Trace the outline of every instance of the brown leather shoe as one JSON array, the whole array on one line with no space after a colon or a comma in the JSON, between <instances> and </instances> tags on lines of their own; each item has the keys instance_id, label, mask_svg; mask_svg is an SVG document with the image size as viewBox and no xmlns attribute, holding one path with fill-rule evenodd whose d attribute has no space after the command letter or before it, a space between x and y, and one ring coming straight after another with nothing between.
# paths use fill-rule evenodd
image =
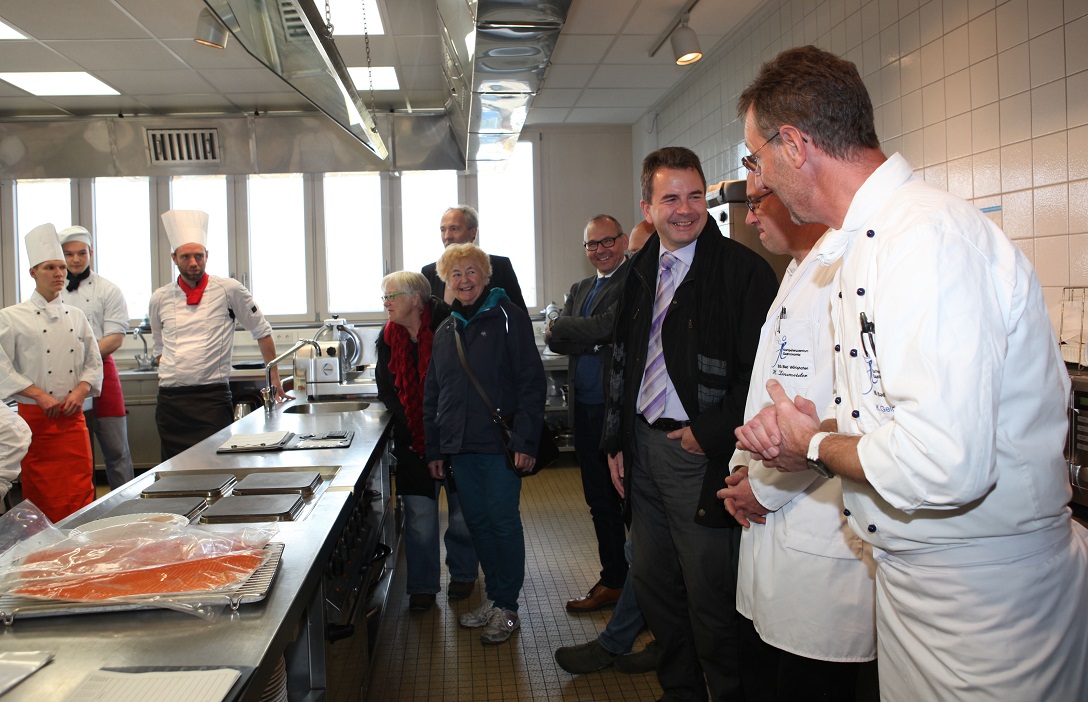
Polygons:
<instances>
[{"instance_id":1,"label":"brown leather shoe","mask_svg":"<svg viewBox=\"0 0 1088 702\"><path fill-rule=\"evenodd\" d=\"M595 611L607 606L614 605L622 593L622 588L609 588L597 582L586 595L567 601L566 606L567 611L579 613Z\"/></svg>"}]
</instances>

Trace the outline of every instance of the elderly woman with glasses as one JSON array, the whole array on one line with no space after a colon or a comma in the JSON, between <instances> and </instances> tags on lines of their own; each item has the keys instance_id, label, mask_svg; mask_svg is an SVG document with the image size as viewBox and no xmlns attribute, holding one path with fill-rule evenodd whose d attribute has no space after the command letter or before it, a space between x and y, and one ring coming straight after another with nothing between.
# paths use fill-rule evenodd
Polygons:
<instances>
[{"instance_id":1,"label":"elderly woman with glasses","mask_svg":"<svg viewBox=\"0 0 1088 702\"><path fill-rule=\"evenodd\" d=\"M466 599L474 587L478 572L478 561L452 480L434 480L424 458L425 445L423 413L424 384L432 353L434 330L449 315L449 306L431 295L431 286L424 276L416 272L400 271L387 275L382 282L382 300L389 319L377 340L377 362L375 372L379 400L393 413L394 455L397 461L396 490L403 502L405 514L405 549L407 564L407 589L410 610L425 611L431 608L440 589L439 492L445 485L449 517L444 539L450 576L447 594L449 600Z\"/></svg>"},{"instance_id":2,"label":"elderly woman with glasses","mask_svg":"<svg viewBox=\"0 0 1088 702\"><path fill-rule=\"evenodd\" d=\"M486 597L480 607L459 617L462 627L482 627L481 642L489 644L505 642L519 626L518 599L524 578L525 546L519 506L521 481L515 470L528 471L534 466L541 432L546 392L545 377L531 322L526 312L514 305L500 287L485 294L491 272L488 255L471 243L448 246L437 263L437 273L455 295L450 316L437 328L424 401L428 464L436 478L443 476L445 455L449 457L459 488L463 511L485 575ZM509 448L514 452L514 471L507 466L502 432L492 419L489 403L501 417L514 416Z\"/></svg>"}]
</instances>

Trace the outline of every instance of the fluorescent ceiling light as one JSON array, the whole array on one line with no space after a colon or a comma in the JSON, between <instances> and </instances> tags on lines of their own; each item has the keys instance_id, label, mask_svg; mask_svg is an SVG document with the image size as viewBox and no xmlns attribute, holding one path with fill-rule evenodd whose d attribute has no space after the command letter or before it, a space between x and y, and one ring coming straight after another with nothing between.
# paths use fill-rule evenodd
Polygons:
<instances>
[{"instance_id":1,"label":"fluorescent ceiling light","mask_svg":"<svg viewBox=\"0 0 1088 702\"><path fill-rule=\"evenodd\" d=\"M372 90L379 91L400 90L394 67L382 66L376 66L372 68L373 74L373 87L371 88L367 67L348 67L348 71L357 90L362 91Z\"/></svg>"},{"instance_id":2,"label":"fluorescent ceiling light","mask_svg":"<svg viewBox=\"0 0 1088 702\"><path fill-rule=\"evenodd\" d=\"M357 35L364 35L364 14L363 10L365 5L366 33L372 36L384 35L384 31L376 0L330 0L330 11L334 36Z\"/></svg>"},{"instance_id":3,"label":"fluorescent ceiling light","mask_svg":"<svg viewBox=\"0 0 1088 702\"><path fill-rule=\"evenodd\" d=\"M24 40L28 38L2 21L0 21L0 40Z\"/></svg>"},{"instance_id":4,"label":"fluorescent ceiling light","mask_svg":"<svg viewBox=\"0 0 1088 702\"><path fill-rule=\"evenodd\" d=\"M85 72L0 72L0 79L37 96L94 95L120 95L117 91Z\"/></svg>"}]
</instances>

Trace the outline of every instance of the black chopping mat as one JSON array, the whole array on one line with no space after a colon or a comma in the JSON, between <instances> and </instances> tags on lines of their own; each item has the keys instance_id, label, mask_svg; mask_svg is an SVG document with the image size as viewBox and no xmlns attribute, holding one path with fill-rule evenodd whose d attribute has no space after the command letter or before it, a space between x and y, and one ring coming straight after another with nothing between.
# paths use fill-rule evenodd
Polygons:
<instances>
[{"instance_id":1,"label":"black chopping mat","mask_svg":"<svg viewBox=\"0 0 1088 702\"><path fill-rule=\"evenodd\" d=\"M180 475L164 475L142 491L142 495L149 498L194 496L205 497L221 496L229 486L236 481L234 474L216 473L212 474Z\"/></svg>"},{"instance_id":2,"label":"black chopping mat","mask_svg":"<svg viewBox=\"0 0 1088 702\"><path fill-rule=\"evenodd\" d=\"M281 494L293 493L311 496L321 481L320 473L316 471L297 472L289 471L280 472L263 472L249 474L236 483L232 491L232 495Z\"/></svg>"}]
</instances>

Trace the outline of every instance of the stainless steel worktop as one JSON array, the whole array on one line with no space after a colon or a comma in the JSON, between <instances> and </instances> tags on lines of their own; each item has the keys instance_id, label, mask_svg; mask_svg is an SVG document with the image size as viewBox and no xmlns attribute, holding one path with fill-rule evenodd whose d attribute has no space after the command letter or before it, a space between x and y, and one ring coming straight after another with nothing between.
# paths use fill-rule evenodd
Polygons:
<instances>
[{"instance_id":1,"label":"stainless steel worktop","mask_svg":"<svg viewBox=\"0 0 1088 702\"><path fill-rule=\"evenodd\" d=\"M162 471L227 471L239 474L268 469L340 467L302 521L280 523L274 540L285 544L280 568L265 601L241 606L234 614L225 609L216 621L209 622L194 616L166 610L102 613L19 620L0 630L0 651L51 650L55 660L14 688L3 699L35 702L64 699L89 672L100 667L166 666L240 666L254 669L238 700L258 700L279 659L287 650L289 682L292 700L321 698L308 690L309 682L298 688L298 679L316 675L320 684L325 678L319 651L323 650L322 575L338 534L346 520L352 498L381 459L388 436L389 414L379 403L364 411L316 415L283 413L289 402L270 415L257 411L64 520L59 526L72 527L100 517L120 502L135 498ZM337 430L354 430L354 440L349 448L250 453L215 454L215 450L233 434L287 430L302 434Z\"/></svg>"}]
</instances>

